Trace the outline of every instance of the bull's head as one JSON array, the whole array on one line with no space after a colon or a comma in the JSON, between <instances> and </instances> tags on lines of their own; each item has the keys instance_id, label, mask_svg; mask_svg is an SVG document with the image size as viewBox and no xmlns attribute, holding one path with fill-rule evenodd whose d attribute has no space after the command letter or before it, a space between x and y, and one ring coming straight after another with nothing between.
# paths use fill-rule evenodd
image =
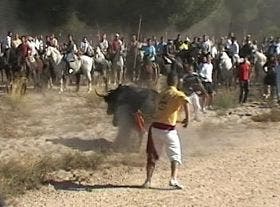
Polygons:
<instances>
[{"instance_id":1,"label":"bull's head","mask_svg":"<svg viewBox=\"0 0 280 207\"><path fill-rule=\"evenodd\" d=\"M109 115L113 115L115 111L117 103L118 95L119 95L120 87L118 87L118 88L114 90L110 90L110 91L104 94L99 93L96 89L95 91L97 96L103 98L104 98L105 101L108 105L107 110L107 114Z\"/></svg>"}]
</instances>

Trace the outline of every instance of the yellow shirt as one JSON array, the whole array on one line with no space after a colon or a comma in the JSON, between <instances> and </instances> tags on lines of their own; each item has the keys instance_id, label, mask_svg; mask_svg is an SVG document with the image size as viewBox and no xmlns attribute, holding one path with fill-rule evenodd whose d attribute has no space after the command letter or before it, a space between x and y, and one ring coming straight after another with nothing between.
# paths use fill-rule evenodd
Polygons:
<instances>
[{"instance_id":1,"label":"yellow shirt","mask_svg":"<svg viewBox=\"0 0 280 207\"><path fill-rule=\"evenodd\" d=\"M161 93L160 94L159 102L158 103L156 117L155 121L161 123L169 125L175 126L177 121L179 111L184 104L189 101L188 97L182 92L178 91L176 87L171 86Z\"/></svg>"}]
</instances>

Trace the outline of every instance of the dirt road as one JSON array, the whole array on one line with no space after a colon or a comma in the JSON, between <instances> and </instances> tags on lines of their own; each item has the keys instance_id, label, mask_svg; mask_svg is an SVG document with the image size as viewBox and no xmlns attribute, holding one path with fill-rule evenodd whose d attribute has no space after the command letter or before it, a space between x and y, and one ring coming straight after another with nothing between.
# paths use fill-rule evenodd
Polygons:
<instances>
[{"instance_id":1,"label":"dirt road","mask_svg":"<svg viewBox=\"0 0 280 207\"><path fill-rule=\"evenodd\" d=\"M203 117L203 121L199 123L193 122L188 129L178 128L181 136L184 156L184 163L180 170L180 182L185 185L185 189L181 191L172 190L168 186L170 172L168 160L164 156L157 167L152 185L154 189L146 190L139 188L145 178L145 157L144 147L140 155L133 155L127 154L128 159L135 159L135 165L122 165L109 167L100 171L75 171L75 176L84 178L80 184L67 181L67 172L58 172L59 181L65 181L51 184L35 191L30 191L14 200L11 205L22 207L48 206L52 207L115 206L190 206L261 207L280 207L280 125L276 123L254 123L247 114L256 114L268 110L256 105L242 107L231 111L230 115L219 116L214 112L210 112ZM92 99L81 95L71 94L60 96L53 94L44 97L40 95L29 95L20 108L2 98L0 106L2 117L6 114L2 122L0 145L0 155L3 160L30 152L42 157L46 154L76 151L87 152L100 149L95 140L102 138L110 141L114 138L116 131L111 125L111 118L106 115L103 103L91 104ZM5 113L15 107L12 113ZM117 160L119 155L115 155Z\"/></svg>"}]
</instances>

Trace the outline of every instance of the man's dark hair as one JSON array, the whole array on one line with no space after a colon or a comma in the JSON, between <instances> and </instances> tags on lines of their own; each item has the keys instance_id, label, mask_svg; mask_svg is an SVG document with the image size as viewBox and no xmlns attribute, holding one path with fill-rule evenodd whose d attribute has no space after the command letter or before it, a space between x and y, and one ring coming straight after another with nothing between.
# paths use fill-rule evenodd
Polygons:
<instances>
[{"instance_id":1,"label":"man's dark hair","mask_svg":"<svg viewBox=\"0 0 280 207\"><path fill-rule=\"evenodd\" d=\"M178 78L179 79L177 74L174 72L170 72L172 73L168 74L167 79L167 85L170 86L176 86L178 82Z\"/></svg>"}]
</instances>

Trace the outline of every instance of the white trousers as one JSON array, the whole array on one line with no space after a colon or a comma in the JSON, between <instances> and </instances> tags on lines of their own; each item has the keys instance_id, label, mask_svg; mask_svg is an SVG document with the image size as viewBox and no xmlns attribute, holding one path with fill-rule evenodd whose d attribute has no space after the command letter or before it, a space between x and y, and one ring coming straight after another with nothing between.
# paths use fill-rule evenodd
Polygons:
<instances>
[{"instance_id":1,"label":"white trousers","mask_svg":"<svg viewBox=\"0 0 280 207\"><path fill-rule=\"evenodd\" d=\"M152 128L152 138L155 150L156 150L158 156L160 157L164 148L165 148L167 154L170 161L176 161L181 164L182 164L181 155L181 147L180 140L178 134L176 130L170 130L172 131L167 130L163 130L155 128Z\"/></svg>"}]
</instances>

